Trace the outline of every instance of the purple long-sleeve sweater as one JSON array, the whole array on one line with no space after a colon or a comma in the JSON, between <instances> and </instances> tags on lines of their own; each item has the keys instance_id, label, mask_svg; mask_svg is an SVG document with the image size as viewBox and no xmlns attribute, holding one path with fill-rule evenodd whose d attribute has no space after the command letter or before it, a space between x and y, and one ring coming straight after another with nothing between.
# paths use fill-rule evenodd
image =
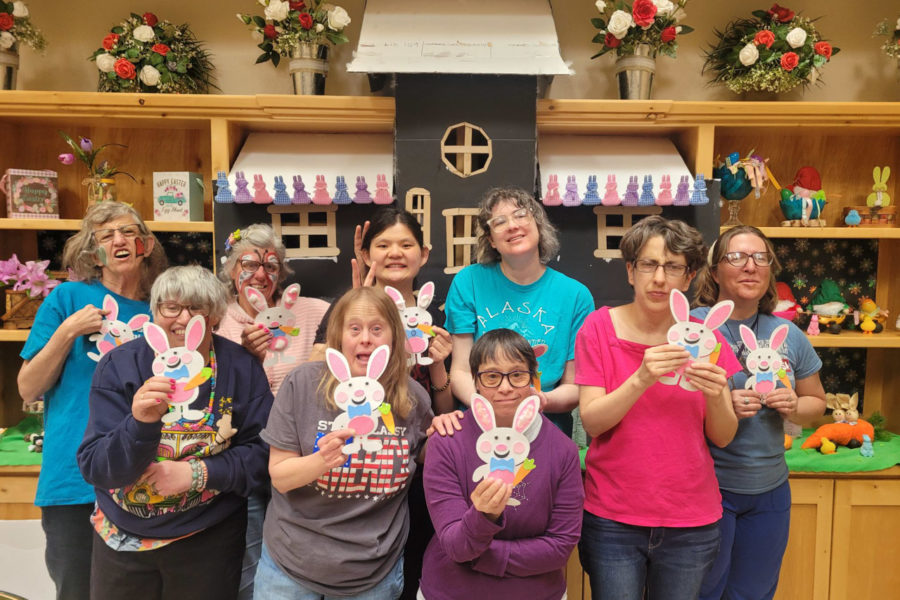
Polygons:
<instances>
[{"instance_id":1,"label":"purple long-sleeve sweater","mask_svg":"<svg viewBox=\"0 0 900 600\"><path fill-rule=\"evenodd\" d=\"M421 587L426 600L449 600L482 597L494 600L512 599L559 600L566 591L564 567L580 535L584 495L577 449L573 442L543 416L540 431L532 442L529 457L534 460L535 468L514 488L512 497L522 502L519 506L507 506L500 520L496 524L473 508L470 496L477 484L471 479L475 469L483 464L475 452L476 440L481 432L472 417L464 418L462 430L451 437L432 436L428 443L424 472L424 481L427 503L436 532L425 553Z\"/></svg>"}]
</instances>

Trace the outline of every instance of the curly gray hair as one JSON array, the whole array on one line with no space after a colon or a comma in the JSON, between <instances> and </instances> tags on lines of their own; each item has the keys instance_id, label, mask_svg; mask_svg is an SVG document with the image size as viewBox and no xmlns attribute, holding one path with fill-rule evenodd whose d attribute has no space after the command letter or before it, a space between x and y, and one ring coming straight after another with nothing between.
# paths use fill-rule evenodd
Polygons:
<instances>
[{"instance_id":1,"label":"curly gray hair","mask_svg":"<svg viewBox=\"0 0 900 600\"><path fill-rule=\"evenodd\" d=\"M153 284L150 294L150 303L154 316L154 320L158 319L158 308L161 302L175 301L185 304L200 306L207 310L212 324L218 323L225 314L229 300L229 295L222 282L209 270L200 266L193 265L172 267L163 272Z\"/></svg>"},{"instance_id":2,"label":"curly gray hair","mask_svg":"<svg viewBox=\"0 0 900 600\"><path fill-rule=\"evenodd\" d=\"M520 188L492 188L486 193L479 206L479 212L477 216L477 222L479 229L476 253L478 262L484 264L491 264L501 261L501 255L491 244L491 233L488 221L492 216L492 209L502 202L508 201L520 208L527 208L532 214L538 230L539 238L539 254L541 263L546 264L559 254L560 245L556 228L550 222L542 205L534 199L532 195Z\"/></svg>"},{"instance_id":3,"label":"curly gray hair","mask_svg":"<svg viewBox=\"0 0 900 600\"><path fill-rule=\"evenodd\" d=\"M236 241L224 256L221 268L217 270L218 276L233 297L237 294L232 275L235 266L238 262L242 253L249 247L274 248L279 261L280 267L277 282L278 289L287 276L293 272L285 262L286 248L271 226L267 224L257 223L240 230L240 239Z\"/></svg>"}]
</instances>

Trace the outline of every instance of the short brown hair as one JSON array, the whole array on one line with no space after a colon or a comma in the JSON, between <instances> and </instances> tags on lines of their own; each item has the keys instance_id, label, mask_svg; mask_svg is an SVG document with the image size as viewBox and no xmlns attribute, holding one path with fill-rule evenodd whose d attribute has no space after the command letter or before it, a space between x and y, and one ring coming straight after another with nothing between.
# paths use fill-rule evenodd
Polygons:
<instances>
[{"instance_id":1,"label":"short brown hair","mask_svg":"<svg viewBox=\"0 0 900 600\"><path fill-rule=\"evenodd\" d=\"M659 236L663 239L667 251L673 254L684 255L689 272L693 273L698 271L705 262L706 247L699 231L682 221L678 220L670 220L658 215L651 215L639 221L626 232L620 243L620 249L626 263L633 263L637 258L641 250L651 238Z\"/></svg>"},{"instance_id":2,"label":"short brown hair","mask_svg":"<svg viewBox=\"0 0 900 600\"><path fill-rule=\"evenodd\" d=\"M479 206L479 212L477 216L477 222L479 229L477 247L477 261L482 264L491 264L501 261L500 253L491 245L491 233L488 221L492 216L492 211L495 206L504 201L511 202L520 208L526 208L530 210L537 226L539 237L539 254L541 263L546 264L556 257L560 248L556 227L550 222L543 207L531 194L519 188L492 188L486 193Z\"/></svg>"},{"instance_id":3,"label":"short brown hair","mask_svg":"<svg viewBox=\"0 0 900 600\"><path fill-rule=\"evenodd\" d=\"M485 332L473 345L469 357L469 366L474 379L481 365L488 361L502 356L511 360L520 360L526 363L529 371L533 376L537 373L538 363L533 349L522 335L510 329L501 328Z\"/></svg>"}]
</instances>

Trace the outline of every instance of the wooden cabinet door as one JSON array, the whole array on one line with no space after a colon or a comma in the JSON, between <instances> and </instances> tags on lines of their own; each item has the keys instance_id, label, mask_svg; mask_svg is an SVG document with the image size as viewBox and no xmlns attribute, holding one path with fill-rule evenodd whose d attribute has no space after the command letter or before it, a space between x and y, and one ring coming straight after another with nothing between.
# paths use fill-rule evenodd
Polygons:
<instances>
[{"instance_id":1,"label":"wooden cabinet door","mask_svg":"<svg viewBox=\"0 0 900 600\"><path fill-rule=\"evenodd\" d=\"M790 479L792 499L791 520L788 544L782 565L778 587L775 600L827 600L829 592L829 570L831 563L832 517L834 481L829 479Z\"/></svg>"}]
</instances>

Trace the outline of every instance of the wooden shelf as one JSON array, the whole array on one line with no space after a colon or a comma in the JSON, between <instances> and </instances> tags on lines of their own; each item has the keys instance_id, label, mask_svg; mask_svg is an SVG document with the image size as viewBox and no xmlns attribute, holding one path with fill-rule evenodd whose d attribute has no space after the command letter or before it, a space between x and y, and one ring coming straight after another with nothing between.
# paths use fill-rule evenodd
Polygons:
<instances>
[{"instance_id":1,"label":"wooden shelf","mask_svg":"<svg viewBox=\"0 0 900 600\"><path fill-rule=\"evenodd\" d=\"M0 342L25 342L30 332L30 329L0 329Z\"/></svg>"},{"instance_id":2,"label":"wooden shelf","mask_svg":"<svg viewBox=\"0 0 900 600\"><path fill-rule=\"evenodd\" d=\"M49 230L78 231L81 227L82 221L78 219L24 219L0 218L0 230ZM181 222L151 221L145 221L151 230L157 232L196 232L213 233L213 221Z\"/></svg>"},{"instance_id":3,"label":"wooden shelf","mask_svg":"<svg viewBox=\"0 0 900 600\"><path fill-rule=\"evenodd\" d=\"M853 228L847 227L761 227L759 228L768 238L813 238L830 239L900 239L900 228L894 227L857 227ZM720 232L728 231L729 227L721 227Z\"/></svg>"},{"instance_id":4,"label":"wooden shelf","mask_svg":"<svg viewBox=\"0 0 900 600\"><path fill-rule=\"evenodd\" d=\"M821 348L827 347L846 348L900 348L900 331L887 330L877 334L865 334L855 331L844 331L836 335L825 333L815 336L807 336L813 346Z\"/></svg>"}]
</instances>

